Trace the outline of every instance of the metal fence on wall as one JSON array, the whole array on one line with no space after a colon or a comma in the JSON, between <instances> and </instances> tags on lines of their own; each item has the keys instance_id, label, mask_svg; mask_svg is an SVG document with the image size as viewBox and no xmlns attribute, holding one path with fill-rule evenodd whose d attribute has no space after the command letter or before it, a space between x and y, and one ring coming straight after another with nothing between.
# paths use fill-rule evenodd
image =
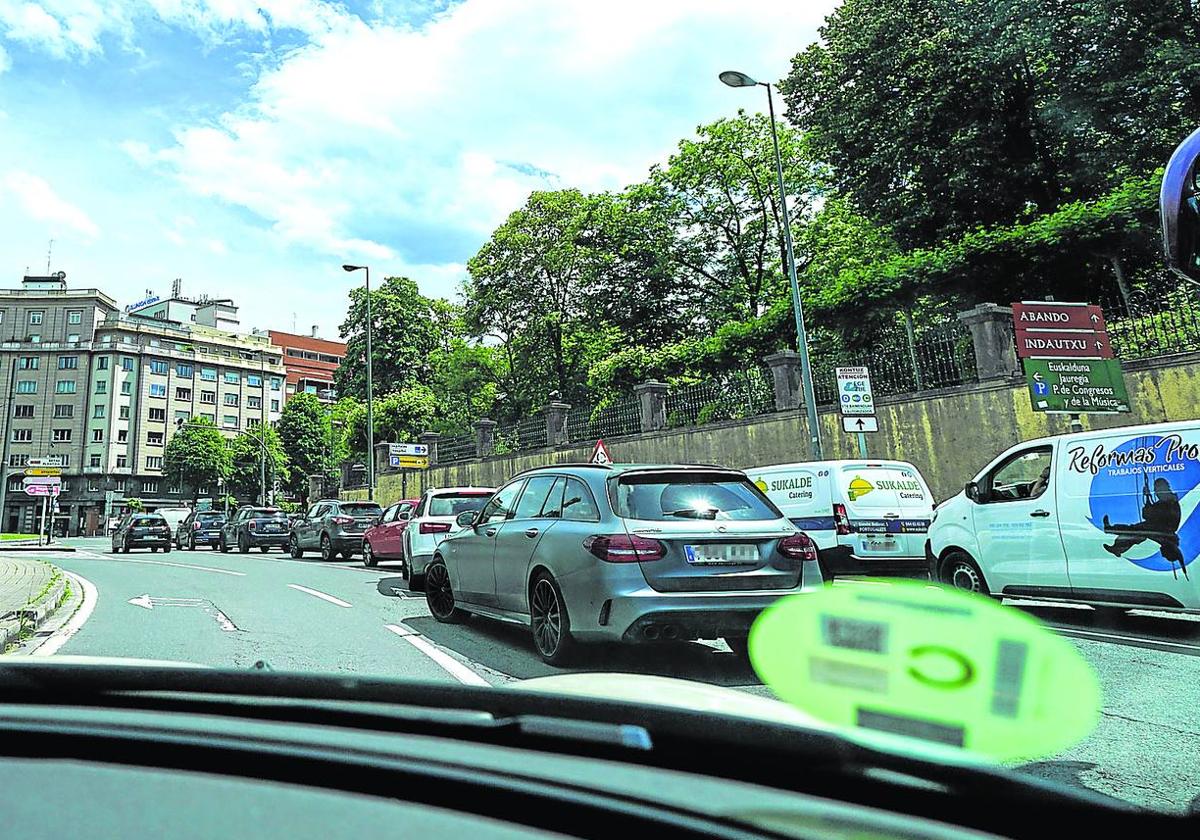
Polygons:
<instances>
[{"instance_id":1,"label":"metal fence on wall","mask_svg":"<svg viewBox=\"0 0 1200 840\"><path fill-rule=\"evenodd\" d=\"M636 397L628 397L615 403L600 408L580 407L568 411L566 427L567 441L574 442L593 441L597 439L637 433L641 427L641 417L640 404Z\"/></svg>"},{"instance_id":2,"label":"metal fence on wall","mask_svg":"<svg viewBox=\"0 0 1200 840\"><path fill-rule=\"evenodd\" d=\"M758 416L775 411L774 392L769 373L763 368L755 367L748 370L731 372L720 377L693 384L671 387L666 398L667 426L672 427L692 426L712 422Z\"/></svg>"},{"instance_id":3,"label":"metal fence on wall","mask_svg":"<svg viewBox=\"0 0 1200 840\"><path fill-rule=\"evenodd\" d=\"M438 441L437 456L438 463L452 463L467 460L476 457L476 436L468 434L445 437Z\"/></svg>"},{"instance_id":4,"label":"metal fence on wall","mask_svg":"<svg viewBox=\"0 0 1200 840\"><path fill-rule=\"evenodd\" d=\"M1200 350L1200 289L1164 272L1125 290L1114 287L1103 289L1099 302L1105 313L1107 328L1115 356L1122 360L1131 360Z\"/></svg>"}]
</instances>

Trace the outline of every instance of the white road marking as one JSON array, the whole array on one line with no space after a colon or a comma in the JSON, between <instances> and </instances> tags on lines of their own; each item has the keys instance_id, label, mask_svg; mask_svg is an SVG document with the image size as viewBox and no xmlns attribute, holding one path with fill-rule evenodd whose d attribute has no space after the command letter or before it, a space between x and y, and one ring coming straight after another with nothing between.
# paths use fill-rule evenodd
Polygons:
<instances>
[{"instance_id":1,"label":"white road marking","mask_svg":"<svg viewBox=\"0 0 1200 840\"><path fill-rule=\"evenodd\" d=\"M386 628L414 646L461 683L468 685L490 687L491 684L460 662L439 649L411 629L396 625L388 624Z\"/></svg>"},{"instance_id":2,"label":"white road marking","mask_svg":"<svg viewBox=\"0 0 1200 840\"><path fill-rule=\"evenodd\" d=\"M297 584L288 584L289 587L342 607L348 608L352 607L352 604L328 594Z\"/></svg>"},{"instance_id":3,"label":"white road marking","mask_svg":"<svg viewBox=\"0 0 1200 840\"><path fill-rule=\"evenodd\" d=\"M89 552L76 552L73 557L85 556L91 559L104 560L123 563L136 563L158 565L206 571L234 576L246 576L245 572L217 568L169 561L122 557Z\"/></svg>"},{"instance_id":4,"label":"white road marking","mask_svg":"<svg viewBox=\"0 0 1200 840\"><path fill-rule=\"evenodd\" d=\"M1093 637L1119 640L1125 643L1129 643L1166 646L1188 650L1200 650L1200 645L1179 643L1161 640L1153 637L1146 637L1104 633L1096 631L1080 629L1055 625L1050 625L1051 629L1063 635L1079 635L1087 637Z\"/></svg>"},{"instance_id":5,"label":"white road marking","mask_svg":"<svg viewBox=\"0 0 1200 840\"><path fill-rule=\"evenodd\" d=\"M167 598L153 597L148 594L144 594L135 598L129 599L128 603L148 609L152 609L157 606L162 607L176 606L181 607L198 607L206 603L205 599L195 598Z\"/></svg>"},{"instance_id":6,"label":"white road marking","mask_svg":"<svg viewBox=\"0 0 1200 840\"><path fill-rule=\"evenodd\" d=\"M237 630L237 627L233 623L222 611L214 608L216 620L223 631L231 632Z\"/></svg>"},{"instance_id":7,"label":"white road marking","mask_svg":"<svg viewBox=\"0 0 1200 840\"><path fill-rule=\"evenodd\" d=\"M61 627L53 633L39 646L30 653L34 656L52 656L68 641L74 636L90 617L98 601L98 592L94 584L76 573L65 571L63 572L82 594L82 602L72 617Z\"/></svg>"}]
</instances>

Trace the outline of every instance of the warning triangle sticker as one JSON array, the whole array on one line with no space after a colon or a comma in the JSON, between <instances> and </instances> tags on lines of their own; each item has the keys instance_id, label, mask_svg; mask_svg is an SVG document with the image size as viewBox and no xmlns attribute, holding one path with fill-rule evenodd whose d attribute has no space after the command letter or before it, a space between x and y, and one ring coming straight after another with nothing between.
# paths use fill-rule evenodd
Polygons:
<instances>
[{"instance_id":1,"label":"warning triangle sticker","mask_svg":"<svg viewBox=\"0 0 1200 840\"><path fill-rule=\"evenodd\" d=\"M599 438L594 447L592 455L590 459L590 463L597 464L609 464L613 463L612 458L603 440Z\"/></svg>"}]
</instances>

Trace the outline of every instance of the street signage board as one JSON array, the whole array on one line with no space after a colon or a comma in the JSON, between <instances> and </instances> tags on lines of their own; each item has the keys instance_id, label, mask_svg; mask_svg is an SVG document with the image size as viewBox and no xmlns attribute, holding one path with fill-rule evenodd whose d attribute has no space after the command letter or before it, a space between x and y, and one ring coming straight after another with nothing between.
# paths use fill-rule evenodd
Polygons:
<instances>
[{"instance_id":1,"label":"street signage board","mask_svg":"<svg viewBox=\"0 0 1200 840\"><path fill-rule=\"evenodd\" d=\"M1044 358L1079 358L1084 357L1109 359L1113 358L1113 352L1107 332L1052 330L1035 330L1017 329L1016 334L1017 353L1019 358L1039 357Z\"/></svg>"},{"instance_id":2,"label":"street signage board","mask_svg":"<svg viewBox=\"0 0 1200 840\"><path fill-rule=\"evenodd\" d=\"M1106 330L1106 325L1101 307L1084 303L1068 303L1052 301L1024 301L1012 303L1014 325L1016 329L1091 330L1101 332Z\"/></svg>"},{"instance_id":3,"label":"street signage board","mask_svg":"<svg viewBox=\"0 0 1200 840\"><path fill-rule=\"evenodd\" d=\"M1088 413L1126 413L1130 411L1129 398L1125 387L1120 362L1114 359L1027 359L1023 362L1033 410L1038 412L1075 414Z\"/></svg>"},{"instance_id":4,"label":"street signage board","mask_svg":"<svg viewBox=\"0 0 1200 840\"><path fill-rule=\"evenodd\" d=\"M29 476L62 476L62 467L29 467L24 470L24 475Z\"/></svg>"},{"instance_id":5,"label":"street signage board","mask_svg":"<svg viewBox=\"0 0 1200 840\"><path fill-rule=\"evenodd\" d=\"M875 411L868 368L863 365L853 367L836 367L836 376L840 410L843 415L874 415Z\"/></svg>"},{"instance_id":6,"label":"street signage board","mask_svg":"<svg viewBox=\"0 0 1200 840\"><path fill-rule=\"evenodd\" d=\"M41 466L48 466L49 464L48 459L42 458L29 458L26 463L27 465L32 467Z\"/></svg>"},{"instance_id":7,"label":"street signage board","mask_svg":"<svg viewBox=\"0 0 1200 840\"><path fill-rule=\"evenodd\" d=\"M23 479L23 486L32 486L36 485L53 486L61 486L61 477L55 476L28 476Z\"/></svg>"},{"instance_id":8,"label":"street signage board","mask_svg":"<svg viewBox=\"0 0 1200 840\"><path fill-rule=\"evenodd\" d=\"M595 464L609 464L614 463L607 447L602 439L598 439L595 445L589 462Z\"/></svg>"},{"instance_id":9,"label":"street signage board","mask_svg":"<svg viewBox=\"0 0 1200 840\"><path fill-rule=\"evenodd\" d=\"M23 487L24 492L30 496L46 496L51 497L59 495L61 491L61 483L54 485L28 485Z\"/></svg>"},{"instance_id":10,"label":"street signage board","mask_svg":"<svg viewBox=\"0 0 1200 840\"><path fill-rule=\"evenodd\" d=\"M878 432L878 419L874 416L842 416L842 423L844 431L848 433L871 433Z\"/></svg>"},{"instance_id":11,"label":"street signage board","mask_svg":"<svg viewBox=\"0 0 1200 840\"><path fill-rule=\"evenodd\" d=\"M430 464L428 456L394 455L389 455L389 467L405 469L428 469Z\"/></svg>"},{"instance_id":12,"label":"street signage board","mask_svg":"<svg viewBox=\"0 0 1200 840\"><path fill-rule=\"evenodd\" d=\"M389 456L429 456L429 448L427 444L402 443L389 443L388 448Z\"/></svg>"}]
</instances>

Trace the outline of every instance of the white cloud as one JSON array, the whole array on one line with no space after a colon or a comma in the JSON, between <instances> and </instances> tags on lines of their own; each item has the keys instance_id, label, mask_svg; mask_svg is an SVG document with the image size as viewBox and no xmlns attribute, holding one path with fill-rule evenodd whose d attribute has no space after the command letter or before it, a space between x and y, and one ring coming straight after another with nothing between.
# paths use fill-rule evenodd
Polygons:
<instances>
[{"instance_id":1,"label":"white cloud","mask_svg":"<svg viewBox=\"0 0 1200 840\"><path fill-rule=\"evenodd\" d=\"M12 67L11 59L3 46L0 46L0 74L2 74Z\"/></svg>"},{"instance_id":2,"label":"white cloud","mask_svg":"<svg viewBox=\"0 0 1200 840\"><path fill-rule=\"evenodd\" d=\"M2 184L22 208L27 215L37 220L49 224L49 233L74 232L89 240L97 238L101 231L85 211L60 197L44 179L21 170L12 170L5 174Z\"/></svg>"},{"instance_id":3,"label":"white cloud","mask_svg":"<svg viewBox=\"0 0 1200 840\"><path fill-rule=\"evenodd\" d=\"M330 254L419 266L459 264L532 189L574 185L588 190L618 188L639 178L698 124L744 107L754 111L766 105L758 91L733 91L718 84L716 73L733 66L770 80L786 74L790 57L816 37L816 26L837 0L806 4L758 0L613 0L603 3L556 0L467 0L418 29L387 25L371 27L345 16L259 77L247 103L213 123L179 127L173 145L155 150L131 145L132 158L166 168L192 190L253 211L284 238Z\"/></svg>"}]
</instances>

